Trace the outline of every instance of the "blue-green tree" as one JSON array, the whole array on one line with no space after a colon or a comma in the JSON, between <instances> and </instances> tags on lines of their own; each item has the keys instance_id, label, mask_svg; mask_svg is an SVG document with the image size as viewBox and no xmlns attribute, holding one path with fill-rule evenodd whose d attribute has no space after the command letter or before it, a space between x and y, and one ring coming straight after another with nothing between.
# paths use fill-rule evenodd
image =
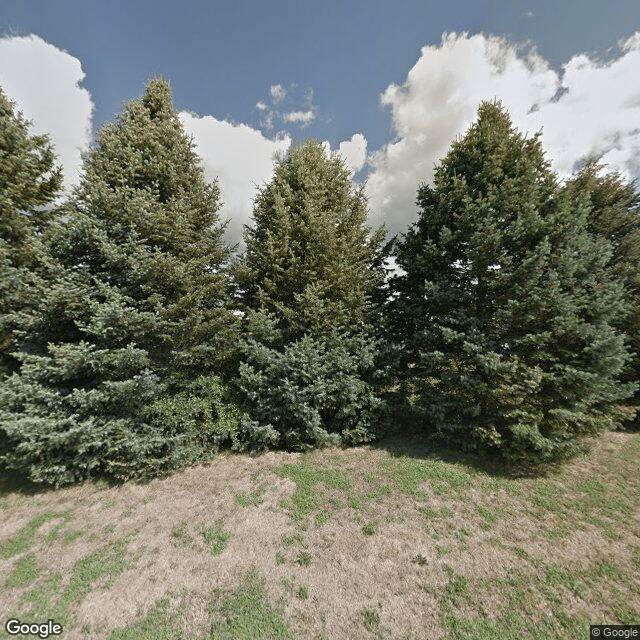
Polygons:
<instances>
[{"instance_id":1,"label":"blue-green tree","mask_svg":"<svg viewBox=\"0 0 640 640\"><path fill-rule=\"evenodd\" d=\"M370 325L375 313L373 297L383 280L380 255L384 229L371 233L366 225L367 205L363 189L355 189L342 159L326 154L322 144L309 139L277 163L273 179L259 192L254 205L253 224L245 232L246 249L240 279L247 316L245 325L244 360L240 367L240 384L255 419L246 436L258 444L302 448L334 442L358 442L375 436L381 404L375 390L377 344Z\"/></svg>"},{"instance_id":2,"label":"blue-green tree","mask_svg":"<svg viewBox=\"0 0 640 640\"><path fill-rule=\"evenodd\" d=\"M13 330L20 325L22 315L29 312L46 289L43 276L47 271L49 263L48 252L42 241L42 236L54 216L53 202L61 189L61 169L55 166L55 154L47 136L29 134L29 125L0 89L0 378L18 368L18 362L11 354L16 346Z\"/></svg>"},{"instance_id":3,"label":"blue-green tree","mask_svg":"<svg viewBox=\"0 0 640 640\"><path fill-rule=\"evenodd\" d=\"M571 454L579 448L578 437L615 426L630 412L624 407L633 387L617 380L628 357L624 335L614 327L626 308L623 287L607 270L612 246L587 232L588 206L583 198L563 198L537 136L526 137L515 130L505 109L498 103L482 103L477 120L462 139L455 142L436 170L433 186L423 185L418 190L419 219L397 245L397 262L406 273L394 279L394 301L389 305L397 342L403 349L404 373L413 383L426 419L445 437L468 448L491 447L518 461L546 461Z\"/></svg>"},{"instance_id":4,"label":"blue-green tree","mask_svg":"<svg viewBox=\"0 0 640 640\"><path fill-rule=\"evenodd\" d=\"M60 484L104 474L119 478L154 473L209 455L230 433L215 409L225 395L216 376L225 372L236 344L238 323L228 304L226 265L230 256L218 215L219 189L205 181L199 161L173 107L170 86L164 79L151 79L143 96L127 104L116 122L102 128L96 146L85 158L82 180L65 209L63 221L50 230L47 243L58 266L37 309L23 325L19 370L0 386L0 425L12 446L3 459L5 465L25 471L36 481Z\"/></svg>"}]
</instances>

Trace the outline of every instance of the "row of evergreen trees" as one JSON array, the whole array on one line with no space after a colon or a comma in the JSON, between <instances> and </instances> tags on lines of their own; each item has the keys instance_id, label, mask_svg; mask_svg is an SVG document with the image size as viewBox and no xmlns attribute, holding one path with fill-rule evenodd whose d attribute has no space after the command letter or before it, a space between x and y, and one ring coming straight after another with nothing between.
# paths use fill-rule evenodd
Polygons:
<instances>
[{"instance_id":1,"label":"row of evergreen trees","mask_svg":"<svg viewBox=\"0 0 640 640\"><path fill-rule=\"evenodd\" d=\"M363 188L355 188L342 161L313 140L293 149L276 163L274 178L259 191L241 257L224 242L218 188L206 182L197 156L176 115L168 82L153 78L142 97L127 104L117 121L102 128L95 146L85 157L81 184L60 204L61 175L47 137L29 135L28 124L0 91L0 464L40 482L59 485L98 475L119 479L154 475L214 456L220 448L255 451L271 447L297 449L372 441L410 408L424 428L464 447L490 449L519 462L541 462L566 457L579 448L579 438L632 420L639 360L634 354L640 342L640 205L634 189L615 174L602 177L593 162L566 184L560 184L544 157L538 137L527 138L515 131L499 103L483 103L476 122L437 168L434 184L418 188L419 219L403 238L383 246L385 231L366 227L367 203ZM386 260L392 254L404 273L387 277Z\"/></svg>"}]
</instances>

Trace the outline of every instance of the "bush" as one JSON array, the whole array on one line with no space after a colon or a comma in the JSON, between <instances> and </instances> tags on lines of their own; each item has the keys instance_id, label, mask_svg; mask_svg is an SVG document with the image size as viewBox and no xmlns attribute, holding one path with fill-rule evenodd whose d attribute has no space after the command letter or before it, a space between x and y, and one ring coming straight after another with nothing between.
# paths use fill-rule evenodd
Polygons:
<instances>
[{"instance_id":1,"label":"bush","mask_svg":"<svg viewBox=\"0 0 640 640\"><path fill-rule=\"evenodd\" d=\"M236 446L242 423L248 419L248 415L241 407L232 390L218 377L201 376L188 385L186 389L172 395L167 395L155 401L150 408L151 421L159 432L163 433L168 440L176 439L179 443L174 454L176 458L174 468L212 457L223 448Z\"/></svg>"},{"instance_id":2,"label":"bush","mask_svg":"<svg viewBox=\"0 0 640 640\"><path fill-rule=\"evenodd\" d=\"M259 312L249 318L249 336L242 345L244 360L240 366L238 385L245 397L254 421L243 424L243 435L246 447L255 449L266 448L271 445L298 450L333 444L353 444L371 441L379 435L384 412L384 402L375 394L374 383L380 372L376 366L377 341L370 337L365 330L354 332L336 329L319 336L308 335L282 346L280 332L272 315Z\"/></svg>"},{"instance_id":3,"label":"bush","mask_svg":"<svg viewBox=\"0 0 640 640\"><path fill-rule=\"evenodd\" d=\"M20 375L15 374L0 384L0 465L23 473L34 482L59 486L99 476L123 481L133 477L152 477L212 457L225 442L232 442L243 415L218 378L199 378L184 391L172 395L145 366L145 352L132 348L99 351L84 342L78 345L50 346L50 357L24 356ZM95 370L103 371L105 367L123 371L109 380L95 381L90 390L79 387L81 379L90 377ZM74 377L77 387L68 383Z\"/></svg>"}]
</instances>

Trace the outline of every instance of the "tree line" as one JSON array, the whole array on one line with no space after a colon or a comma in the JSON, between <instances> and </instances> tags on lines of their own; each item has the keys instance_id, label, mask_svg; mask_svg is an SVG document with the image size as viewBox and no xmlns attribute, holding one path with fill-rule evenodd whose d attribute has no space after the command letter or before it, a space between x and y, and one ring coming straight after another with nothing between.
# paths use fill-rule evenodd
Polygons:
<instances>
[{"instance_id":1,"label":"tree line","mask_svg":"<svg viewBox=\"0 0 640 640\"><path fill-rule=\"evenodd\" d=\"M570 179L561 183L545 158L538 135L528 137L516 131L500 102L482 102L475 121L436 168L434 182L417 190L418 219L404 235L385 243L386 230L367 227L367 198L339 157L327 153L319 142L309 140L277 160L273 178L259 189L241 255L225 242L218 186L206 182L194 145L181 126L167 81L151 78L142 97L127 103L115 121L101 128L95 145L85 156L80 184L61 201L61 172L48 137L31 135L28 124L0 89L0 465L55 487L94 477L150 477L213 457L222 449L255 452L274 447L295 450L372 442L409 415L423 437L439 437L460 448L498 456L514 464L536 465L564 459L581 450L583 437L634 424L638 389L640 326L640 199L632 184L590 162ZM401 268L391 271L389 257Z\"/></svg>"}]
</instances>

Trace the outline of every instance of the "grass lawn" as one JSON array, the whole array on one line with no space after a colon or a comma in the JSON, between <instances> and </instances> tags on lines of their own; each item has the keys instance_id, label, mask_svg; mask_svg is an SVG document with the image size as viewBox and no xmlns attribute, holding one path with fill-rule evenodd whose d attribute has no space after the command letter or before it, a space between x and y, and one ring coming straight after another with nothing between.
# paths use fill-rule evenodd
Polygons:
<instances>
[{"instance_id":1,"label":"grass lawn","mask_svg":"<svg viewBox=\"0 0 640 640\"><path fill-rule=\"evenodd\" d=\"M272 452L257 457L225 454L210 463L146 483L110 486L102 482L43 492L5 479L0 489L0 637L9 639L3 624L11 616L27 622L44 622L50 618L63 625L62 639L85 638L120 640L265 639L327 639L420 640L444 638L478 640L588 638L588 623L640 623L640 434L608 433L594 444L591 452L542 477L515 478L410 438L389 438L375 446L324 450L303 454Z\"/></svg>"}]
</instances>

